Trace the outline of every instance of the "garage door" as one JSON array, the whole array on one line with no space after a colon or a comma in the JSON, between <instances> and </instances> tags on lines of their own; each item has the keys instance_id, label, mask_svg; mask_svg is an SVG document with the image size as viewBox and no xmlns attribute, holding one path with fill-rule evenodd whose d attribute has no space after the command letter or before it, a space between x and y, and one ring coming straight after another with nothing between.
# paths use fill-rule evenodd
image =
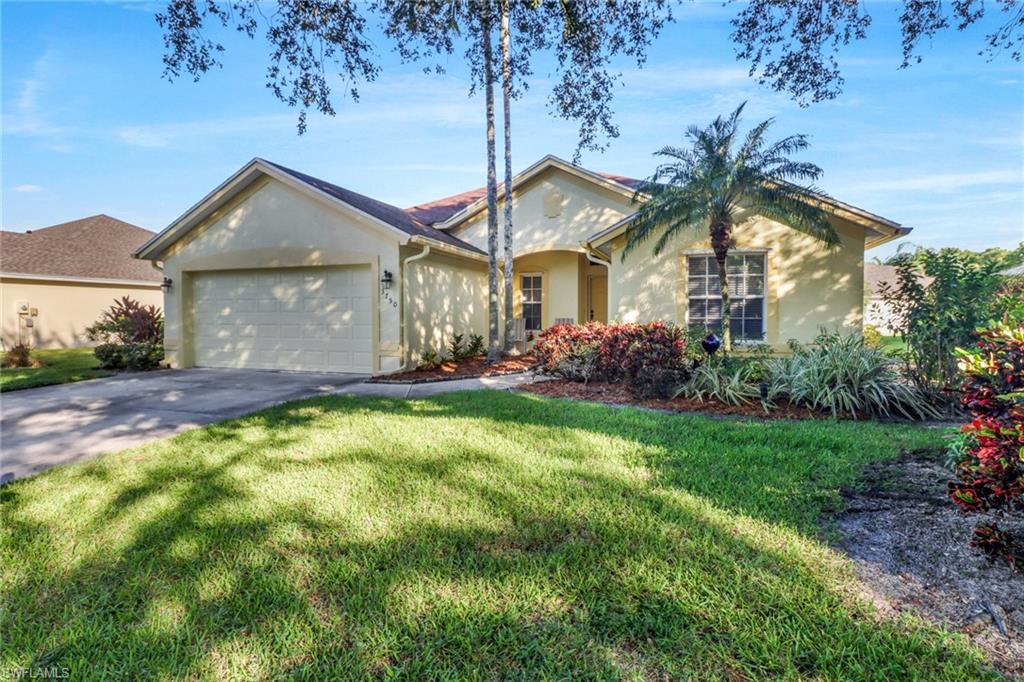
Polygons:
<instances>
[{"instance_id":1,"label":"garage door","mask_svg":"<svg viewBox=\"0 0 1024 682\"><path fill-rule=\"evenodd\" d=\"M193 276L193 301L194 365L204 367L370 373L372 369L372 285L369 266L332 268L243 271L203 273Z\"/></svg>"}]
</instances>

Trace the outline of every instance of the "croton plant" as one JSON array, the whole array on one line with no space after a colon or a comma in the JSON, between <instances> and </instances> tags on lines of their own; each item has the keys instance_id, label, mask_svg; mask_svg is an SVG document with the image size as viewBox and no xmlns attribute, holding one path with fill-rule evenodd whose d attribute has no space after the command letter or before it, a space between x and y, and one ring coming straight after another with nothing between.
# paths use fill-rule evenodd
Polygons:
<instances>
[{"instance_id":1,"label":"croton plant","mask_svg":"<svg viewBox=\"0 0 1024 682\"><path fill-rule=\"evenodd\" d=\"M1015 325L1000 323L979 332L975 348L957 350L959 365L966 377L961 403L973 419L962 428L968 444L957 467L958 482L949 484L952 498L965 512L996 511L1013 518L1021 516L1024 511L1024 324ZM1024 539L1021 534L1001 529L994 522L976 526L972 546L982 551L991 561L1004 560L1019 570L1024 570Z\"/></svg>"}]
</instances>

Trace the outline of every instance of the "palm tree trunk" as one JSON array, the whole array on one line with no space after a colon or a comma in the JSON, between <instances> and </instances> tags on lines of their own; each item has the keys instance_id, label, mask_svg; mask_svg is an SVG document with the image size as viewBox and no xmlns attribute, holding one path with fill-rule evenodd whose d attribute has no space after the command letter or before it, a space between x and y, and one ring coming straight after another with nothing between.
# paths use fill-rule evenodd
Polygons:
<instances>
[{"instance_id":1,"label":"palm tree trunk","mask_svg":"<svg viewBox=\"0 0 1024 682\"><path fill-rule=\"evenodd\" d=\"M497 257L498 243L496 160L494 111L493 68L493 60L491 36L491 15L489 6L485 6L482 15L482 32L484 76L484 87L486 107L487 169L488 278L488 315L489 325L487 363L493 363L499 359L501 350L499 335L499 302Z\"/></svg>"},{"instance_id":2,"label":"palm tree trunk","mask_svg":"<svg viewBox=\"0 0 1024 682\"><path fill-rule=\"evenodd\" d=\"M513 230L512 215L512 173L511 140L511 96L512 84L509 17L510 5L509 0L502 0L501 5L501 40L503 100L504 146L505 177L504 182L504 292L505 319L504 342L504 350L509 353L514 347L514 302L513 298L514 268Z\"/></svg>"},{"instance_id":3,"label":"palm tree trunk","mask_svg":"<svg viewBox=\"0 0 1024 682\"><path fill-rule=\"evenodd\" d=\"M722 306L722 347L725 352L731 352L732 348L731 321L731 310L727 270L727 260L732 234L732 225L726 222L711 224L710 232L712 248L714 252L718 266Z\"/></svg>"}]
</instances>

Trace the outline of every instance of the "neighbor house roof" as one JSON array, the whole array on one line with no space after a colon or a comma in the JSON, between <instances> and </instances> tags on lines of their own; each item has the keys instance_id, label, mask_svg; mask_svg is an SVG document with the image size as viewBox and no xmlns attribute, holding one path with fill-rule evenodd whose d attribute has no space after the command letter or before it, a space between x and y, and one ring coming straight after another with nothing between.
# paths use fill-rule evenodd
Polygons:
<instances>
[{"instance_id":1,"label":"neighbor house roof","mask_svg":"<svg viewBox=\"0 0 1024 682\"><path fill-rule=\"evenodd\" d=\"M869 295L876 296L881 295L881 285L885 284L890 287L895 287L898 282L898 270L896 266L871 263L865 263L864 268L864 286ZM935 279L926 275L919 274L917 279L923 286L927 287Z\"/></svg>"},{"instance_id":2,"label":"neighbor house roof","mask_svg":"<svg viewBox=\"0 0 1024 682\"><path fill-rule=\"evenodd\" d=\"M0 274L7 276L21 275L80 280L109 280L157 283L162 282L162 275L149 264L132 258L132 252L153 236L153 232L102 214L26 232L0 231Z\"/></svg>"},{"instance_id":3,"label":"neighbor house roof","mask_svg":"<svg viewBox=\"0 0 1024 682\"><path fill-rule=\"evenodd\" d=\"M261 174L272 177L298 188L332 201L339 202L385 227L413 238L419 238L483 257L484 252L471 244L430 226L404 210L307 174L261 158L254 158L165 229L137 248L134 255L138 258L161 259L165 249L214 212L235 194Z\"/></svg>"}]
</instances>

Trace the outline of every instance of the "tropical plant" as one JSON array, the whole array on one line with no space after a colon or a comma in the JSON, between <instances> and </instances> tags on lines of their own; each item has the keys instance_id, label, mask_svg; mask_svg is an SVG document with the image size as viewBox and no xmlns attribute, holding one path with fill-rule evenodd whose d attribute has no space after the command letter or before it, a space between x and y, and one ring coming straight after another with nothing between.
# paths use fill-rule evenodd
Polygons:
<instances>
[{"instance_id":1,"label":"tropical plant","mask_svg":"<svg viewBox=\"0 0 1024 682\"><path fill-rule=\"evenodd\" d=\"M145 305L127 296L115 300L111 307L102 313L100 319L85 330L88 340L104 343L124 344L135 343L160 343L163 339L163 327L164 323L162 311L154 305Z\"/></svg>"},{"instance_id":2,"label":"tropical plant","mask_svg":"<svg viewBox=\"0 0 1024 682\"><path fill-rule=\"evenodd\" d=\"M678 388L673 397L681 396L703 402L710 400L736 406L748 404L760 398L760 389L757 383L758 364L729 357L712 357L705 362L695 367L689 379Z\"/></svg>"},{"instance_id":3,"label":"tropical plant","mask_svg":"<svg viewBox=\"0 0 1024 682\"><path fill-rule=\"evenodd\" d=\"M417 367L422 370L434 370L441 366L446 361L443 355L432 349L422 351Z\"/></svg>"},{"instance_id":4,"label":"tropical plant","mask_svg":"<svg viewBox=\"0 0 1024 682\"><path fill-rule=\"evenodd\" d=\"M94 324L86 328L86 336L90 340L98 343L93 352L103 369L147 370L156 368L164 357L163 342L164 320L161 309L152 305L143 305L135 299L126 296L115 301Z\"/></svg>"},{"instance_id":5,"label":"tropical plant","mask_svg":"<svg viewBox=\"0 0 1024 682\"><path fill-rule=\"evenodd\" d=\"M454 360L460 360L466 358L465 335L461 333L453 334L448 344L448 355Z\"/></svg>"},{"instance_id":6,"label":"tropical plant","mask_svg":"<svg viewBox=\"0 0 1024 682\"><path fill-rule=\"evenodd\" d=\"M961 402L973 419L961 429L967 438L966 449L956 467L959 482L950 484L950 493L954 502L967 512L992 511L1020 519L1024 510L1024 381L1024 324L998 323L978 333L978 340L973 347L956 351L960 367L966 377ZM993 523L985 523L976 527L972 545L992 560L1002 559L1024 571L1024 538Z\"/></svg>"},{"instance_id":7,"label":"tropical plant","mask_svg":"<svg viewBox=\"0 0 1024 682\"><path fill-rule=\"evenodd\" d=\"M829 412L834 416L847 415L893 416L897 414L909 419L935 418L940 415L918 390L901 376L894 361L877 348L868 345L861 334L840 335L823 330L810 346L791 345L792 355L767 361L768 400L773 401L781 396L787 397L790 402Z\"/></svg>"},{"instance_id":8,"label":"tropical plant","mask_svg":"<svg viewBox=\"0 0 1024 682\"><path fill-rule=\"evenodd\" d=\"M661 253L673 238L683 231L707 230L718 266L722 303L722 344L727 352L732 349L731 311L726 263L737 225L750 216L759 215L781 222L833 248L839 245L839 238L822 206L823 194L811 185L823 171L812 163L792 160L790 156L810 146L805 135L791 135L771 144L765 139L774 119L762 121L740 141L739 125L745 102L727 117L718 117L707 127L692 126L687 130L688 148L666 146L654 154L667 160L637 190L633 200L641 204L627 230L627 242L623 252L623 259L640 244L657 235L653 250L656 255Z\"/></svg>"},{"instance_id":9,"label":"tropical plant","mask_svg":"<svg viewBox=\"0 0 1024 682\"><path fill-rule=\"evenodd\" d=\"M1000 284L998 273L999 262L992 259L980 259L974 254L957 249L928 250L919 249L896 260L897 277L895 284L881 283L880 294L892 312L889 324L904 342L906 349L901 355L904 361L904 372L931 401L951 409L955 406L960 376L954 351L958 347L967 347L973 342L975 331L989 320L1000 315L995 294Z\"/></svg>"},{"instance_id":10,"label":"tropical plant","mask_svg":"<svg viewBox=\"0 0 1024 682\"><path fill-rule=\"evenodd\" d=\"M486 352L486 346L482 335L471 333L469 337L469 342L466 351L467 357L476 357L482 355Z\"/></svg>"}]
</instances>

